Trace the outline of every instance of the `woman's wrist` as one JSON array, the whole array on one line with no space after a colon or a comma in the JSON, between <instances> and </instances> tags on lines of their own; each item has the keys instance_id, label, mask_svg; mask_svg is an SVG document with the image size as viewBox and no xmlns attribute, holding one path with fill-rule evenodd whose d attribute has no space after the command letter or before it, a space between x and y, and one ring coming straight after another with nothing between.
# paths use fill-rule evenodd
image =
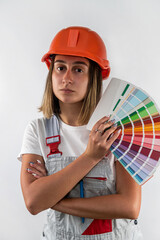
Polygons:
<instances>
[{"instance_id":1,"label":"woman's wrist","mask_svg":"<svg viewBox=\"0 0 160 240\"><path fill-rule=\"evenodd\" d=\"M92 154L87 153L87 151L85 151L82 155L86 160L94 163L97 163L103 158L95 154L94 155Z\"/></svg>"}]
</instances>

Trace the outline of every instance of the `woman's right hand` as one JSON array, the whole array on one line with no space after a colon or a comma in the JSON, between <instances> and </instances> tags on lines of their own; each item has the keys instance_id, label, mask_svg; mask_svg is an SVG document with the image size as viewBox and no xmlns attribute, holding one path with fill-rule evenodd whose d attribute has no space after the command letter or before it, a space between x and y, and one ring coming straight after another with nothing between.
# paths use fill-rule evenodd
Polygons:
<instances>
[{"instance_id":1,"label":"woman's right hand","mask_svg":"<svg viewBox=\"0 0 160 240\"><path fill-rule=\"evenodd\" d=\"M86 149L85 154L89 157L96 160L101 160L108 152L112 144L117 138L119 135L121 130L117 131L115 131L117 128L118 127L114 125L114 121L109 121L110 117L106 116L108 117L105 116L96 123L93 127L91 132L90 132L88 144Z\"/></svg>"},{"instance_id":2,"label":"woman's right hand","mask_svg":"<svg viewBox=\"0 0 160 240\"><path fill-rule=\"evenodd\" d=\"M36 179L40 179L39 178L47 176L47 171L45 167L45 164L40 161L41 160L36 160L36 162L29 162L30 167L26 169L28 173L35 177Z\"/></svg>"}]
</instances>

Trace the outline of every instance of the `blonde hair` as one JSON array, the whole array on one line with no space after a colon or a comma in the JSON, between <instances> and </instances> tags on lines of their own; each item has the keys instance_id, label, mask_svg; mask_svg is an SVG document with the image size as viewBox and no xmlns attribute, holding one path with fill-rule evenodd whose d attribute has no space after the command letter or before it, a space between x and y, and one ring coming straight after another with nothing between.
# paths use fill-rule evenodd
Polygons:
<instances>
[{"instance_id":1,"label":"blonde hair","mask_svg":"<svg viewBox=\"0 0 160 240\"><path fill-rule=\"evenodd\" d=\"M78 121L80 125L87 124L91 115L100 99L101 95L102 87L102 77L101 70L99 66L95 61L89 60L90 64L89 69L89 78L87 90L86 95L83 101L83 102L79 116ZM53 92L52 83L52 73L54 66L54 61L55 55L53 55L48 74L44 93L41 106L39 107L39 111L43 112L44 117L48 118L48 119L52 117L53 114L58 115L60 114L59 100L57 98L54 94Z\"/></svg>"}]
</instances>

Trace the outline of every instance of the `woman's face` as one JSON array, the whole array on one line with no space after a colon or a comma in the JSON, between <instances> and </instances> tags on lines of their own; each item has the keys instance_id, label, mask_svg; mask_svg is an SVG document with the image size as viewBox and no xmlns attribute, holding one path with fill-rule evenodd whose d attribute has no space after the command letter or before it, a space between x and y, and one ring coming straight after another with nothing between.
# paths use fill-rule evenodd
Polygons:
<instances>
[{"instance_id":1,"label":"woman's face","mask_svg":"<svg viewBox=\"0 0 160 240\"><path fill-rule=\"evenodd\" d=\"M52 81L53 91L55 95L59 100L62 103L81 103L84 98L86 94L88 84L89 76L89 62L86 58L73 56L60 55L56 55L55 59L54 60L54 66L52 74Z\"/></svg>"}]
</instances>

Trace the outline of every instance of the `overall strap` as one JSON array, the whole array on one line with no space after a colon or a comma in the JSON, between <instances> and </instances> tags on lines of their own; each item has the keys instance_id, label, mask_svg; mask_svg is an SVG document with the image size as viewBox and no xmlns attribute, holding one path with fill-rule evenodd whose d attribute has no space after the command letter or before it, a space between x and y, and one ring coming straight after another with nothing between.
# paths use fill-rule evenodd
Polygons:
<instances>
[{"instance_id":1,"label":"overall strap","mask_svg":"<svg viewBox=\"0 0 160 240\"><path fill-rule=\"evenodd\" d=\"M50 147L50 152L47 156L48 158L59 157L62 155L62 154L63 153L58 150L58 146L60 143L61 142L60 137L60 127L58 119L54 114L50 119L45 119L45 124L46 136L46 145ZM83 198L84 196L83 184L83 180L81 180L80 183L80 197ZM82 219L82 223L84 223L85 219L83 217Z\"/></svg>"},{"instance_id":2,"label":"overall strap","mask_svg":"<svg viewBox=\"0 0 160 240\"><path fill-rule=\"evenodd\" d=\"M56 135L59 135L60 129L58 118L54 115L49 119L45 119L45 124L46 136L49 137Z\"/></svg>"},{"instance_id":3,"label":"overall strap","mask_svg":"<svg viewBox=\"0 0 160 240\"><path fill-rule=\"evenodd\" d=\"M60 128L58 118L54 115L49 119L45 119L45 124L46 136L46 145L50 147L50 152L47 156L48 158L59 157L62 155L62 151L61 153L58 149L58 146L60 143L61 142L60 137Z\"/></svg>"}]
</instances>

